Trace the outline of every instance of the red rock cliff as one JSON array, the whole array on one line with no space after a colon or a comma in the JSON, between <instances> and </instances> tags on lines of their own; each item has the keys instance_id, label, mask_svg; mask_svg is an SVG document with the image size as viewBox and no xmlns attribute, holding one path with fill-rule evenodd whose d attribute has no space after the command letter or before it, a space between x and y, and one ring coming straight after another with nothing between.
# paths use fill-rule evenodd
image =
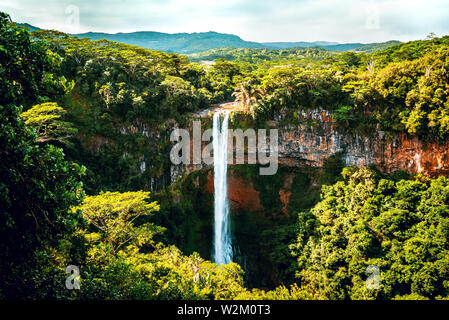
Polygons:
<instances>
[{"instance_id":1,"label":"red rock cliff","mask_svg":"<svg viewBox=\"0 0 449 320\"><path fill-rule=\"evenodd\" d=\"M386 172L390 172L398 170L403 170L411 173L420 172L429 176L435 176L449 173L449 142L440 145L436 142L432 143L425 143L414 137L410 137L405 134L400 134L391 141L386 139L381 131L372 136L352 135L333 124L331 118L326 112L315 111L303 116L318 120L319 124L312 127L301 125L280 130L279 147L279 158L281 164L292 166L302 163L315 167L320 167L325 159L337 152L342 152L343 159L346 165L354 165L359 167L374 165Z\"/></svg>"}]
</instances>

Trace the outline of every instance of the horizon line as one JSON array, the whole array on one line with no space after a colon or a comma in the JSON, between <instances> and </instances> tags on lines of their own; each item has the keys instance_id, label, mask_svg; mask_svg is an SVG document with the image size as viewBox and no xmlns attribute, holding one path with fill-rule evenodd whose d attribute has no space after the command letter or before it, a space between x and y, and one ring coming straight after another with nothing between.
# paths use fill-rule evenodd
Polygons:
<instances>
[{"instance_id":1,"label":"horizon line","mask_svg":"<svg viewBox=\"0 0 449 320\"><path fill-rule=\"evenodd\" d=\"M42 28L31 24L27 22L20 22L12 21L15 23L21 25L28 25L32 27L37 28L41 30L53 30L65 33L73 36L86 34L91 33L97 33L111 35L113 35L139 33L151 32L155 33L164 34L174 35L179 34L198 34L213 33L227 35L235 36L246 42L250 42L263 44L272 43L297 43L299 42L308 43L325 42L331 45L346 44L364 44L383 43L393 41L398 41L401 43L423 40L424 39L417 39L405 41L401 41L397 39L392 39L384 41L378 40L374 42L341 42L329 40L318 40L308 41L304 40L276 41L263 41L263 42L251 40L246 40L237 34L220 32L212 30L206 31L184 32L165 32L150 30L141 30L122 32L89 31L77 33L71 33L59 30L55 28L50 29L46 28ZM438 37L443 37L443 35Z\"/></svg>"}]
</instances>

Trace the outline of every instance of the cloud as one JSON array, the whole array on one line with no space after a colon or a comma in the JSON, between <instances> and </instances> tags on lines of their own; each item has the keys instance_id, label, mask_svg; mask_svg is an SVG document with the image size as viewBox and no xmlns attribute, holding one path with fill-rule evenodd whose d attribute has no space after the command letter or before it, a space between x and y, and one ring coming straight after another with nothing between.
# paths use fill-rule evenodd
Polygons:
<instances>
[{"instance_id":1,"label":"cloud","mask_svg":"<svg viewBox=\"0 0 449 320\"><path fill-rule=\"evenodd\" d=\"M246 40L259 41L308 41L323 40L343 42L369 42L395 39L404 41L422 38L430 32L435 32L439 35L449 34L449 21L446 16L449 11L449 1L441 0L420 1L416 0L252 0L191 0L187 1L175 0L158 1L154 0L39 0L0 0L0 10L10 13L14 21L25 22L41 27L56 29L67 32L101 31L106 32L128 32L142 30L150 30L164 32L196 32L213 31L236 34Z\"/></svg>"}]
</instances>

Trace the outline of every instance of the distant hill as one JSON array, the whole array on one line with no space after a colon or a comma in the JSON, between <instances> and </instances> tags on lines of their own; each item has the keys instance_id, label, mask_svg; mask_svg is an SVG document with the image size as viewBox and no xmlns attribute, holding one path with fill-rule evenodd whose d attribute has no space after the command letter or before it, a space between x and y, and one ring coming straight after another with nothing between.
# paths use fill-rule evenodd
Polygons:
<instances>
[{"instance_id":1,"label":"distant hill","mask_svg":"<svg viewBox=\"0 0 449 320\"><path fill-rule=\"evenodd\" d=\"M281 49L238 48L231 48L219 48L201 52L189 54L187 55L191 61L201 62L202 61L213 61L220 58L230 61L237 60L253 63L263 63L264 61L283 62L290 60L301 59L306 58L310 60L320 60L338 54L337 52L331 51L321 47L296 48Z\"/></svg>"},{"instance_id":2,"label":"distant hill","mask_svg":"<svg viewBox=\"0 0 449 320\"><path fill-rule=\"evenodd\" d=\"M32 31L36 31L41 30L41 29L31 25L27 23L18 23L15 25L26 28L27 29L32 32Z\"/></svg>"},{"instance_id":3,"label":"distant hill","mask_svg":"<svg viewBox=\"0 0 449 320\"><path fill-rule=\"evenodd\" d=\"M361 46L354 49L354 51L368 53L380 50L383 50L387 48L401 43L401 42L396 40L392 40L390 41L389 41L381 43L376 43L366 44Z\"/></svg>"},{"instance_id":4,"label":"distant hill","mask_svg":"<svg viewBox=\"0 0 449 320\"><path fill-rule=\"evenodd\" d=\"M340 43L323 41L307 42L274 42L262 43L274 49L306 48L315 47L321 47L331 51L351 51L370 52L384 49L391 46L401 43L400 41L393 40L387 42L366 44L360 43Z\"/></svg>"},{"instance_id":5,"label":"distant hill","mask_svg":"<svg viewBox=\"0 0 449 320\"><path fill-rule=\"evenodd\" d=\"M338 43L336 42L318 41L314 41L316 42L264 42L263 44L270 48L279 49L301 48L316 47L324 47L334 45L338 45Z\"/></svg>"},{"instance_id":6,"label":"distant hill","mask_svg":"<svg viewBox=\"0 0 449 320\"><path fill-rule=\"evenodd\" d=\"M112 34L102 33L92 33L76 34L77 37L88 38L95 40L105 39L129 44L162 51L167 52L173 52L185 54L204 51L216 48L226 47L247 48L264 48L264 44L242 40L239 36L214 32L190 33L179 33L171 34L148 31L141 31L143 32L123 33Z\"/></svg>"},{"instance_id":7,"label":"distant hill","mask_svg":"<svg viewBox=\"0 0 449 320\"><path fill-rule=\"evenodd\" d=\"M390 46L400 43L399 41L390 41L382 43L373 43L369 44L357 43L340 43L324 41L306 42L270 42L262 43L246 41L235 35L214 32L188 33L176 33L172 34L150 31L138 31L140 32L122 33L115 34L91 32L79 34L71 34L82 38L89 38L93 40L99 40L106 39L111 41L115 41L161 51L185 54L189 54L207 51L212 49L234 47L232 48L274 49L278 50L283 49L320 47L332 51L353 51L370 52L384 49ZM39 28L26 23L18 23L18 25L33 31L40 30Z\"/></svg>"},{"instance_id":8,"label":"distant hill","mask_svg":"<svg viewBox=\"0 0 449 320\"><path fill-rule=\"evenodd\" d=\"M280 42L262 43L274 49L281 49L300 48L321 47L331 51L341 51L339 52L348 51L353 51L370 52L387 48L387 47L401 43L402 42L393 40L388 42L378 43L372 43L368 44L358 43L338 43L322 41L312 42Z\"/></svg>"},{"instance_id":9,"label":"distant hill","mask_svg":"<svg viewBox=\"0 0 449 320\"><path fill-rule=\"evenodd\" d=\"M277 42L261 43L246 41L235 35L214 32L194 33L182 33L170 34L157 32L143 31L144 32L124 33L111 34L103 33L91 33L77 34L78 37L87 37L96 40L105 39L162 51L189 54L220 48L230 47L239 48L276 49L304 48L319 47L332 51L350 51L352 50L370 52L376 50L380 50L392 45L400 43L399 41L391 41L384 43L374 43L370 44L356 43L346 43L342 44L333 42L322 41L308 42Z\"/></svg>"}]
</instances>

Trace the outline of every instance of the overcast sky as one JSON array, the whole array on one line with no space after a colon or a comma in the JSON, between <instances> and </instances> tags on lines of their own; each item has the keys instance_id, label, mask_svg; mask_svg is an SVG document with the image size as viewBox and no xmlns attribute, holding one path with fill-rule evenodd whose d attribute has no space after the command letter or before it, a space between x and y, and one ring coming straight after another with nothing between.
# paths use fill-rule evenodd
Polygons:
<instances>
[{"instance_id":1,"label":"overcast sky","mask_svg":"<svg viewBox=\"0 0 449 320\"><path fill-rule=\"evenodd\" d=\"M268 0L166 0L160 1L146 0L0 0L0 10L9 13L15 22L26 22L39 27L73 33L92 31L110 33L140 31L156 31L172 33L181 32L198 32L213 31L235 34L246 40L262 42L275 41L312 41L359 42L377 42L389 40L398 40L405 41L425 38L430 32L434 32L439 36L449 34L449 0Z\"/></svg>"}]
</instances>

